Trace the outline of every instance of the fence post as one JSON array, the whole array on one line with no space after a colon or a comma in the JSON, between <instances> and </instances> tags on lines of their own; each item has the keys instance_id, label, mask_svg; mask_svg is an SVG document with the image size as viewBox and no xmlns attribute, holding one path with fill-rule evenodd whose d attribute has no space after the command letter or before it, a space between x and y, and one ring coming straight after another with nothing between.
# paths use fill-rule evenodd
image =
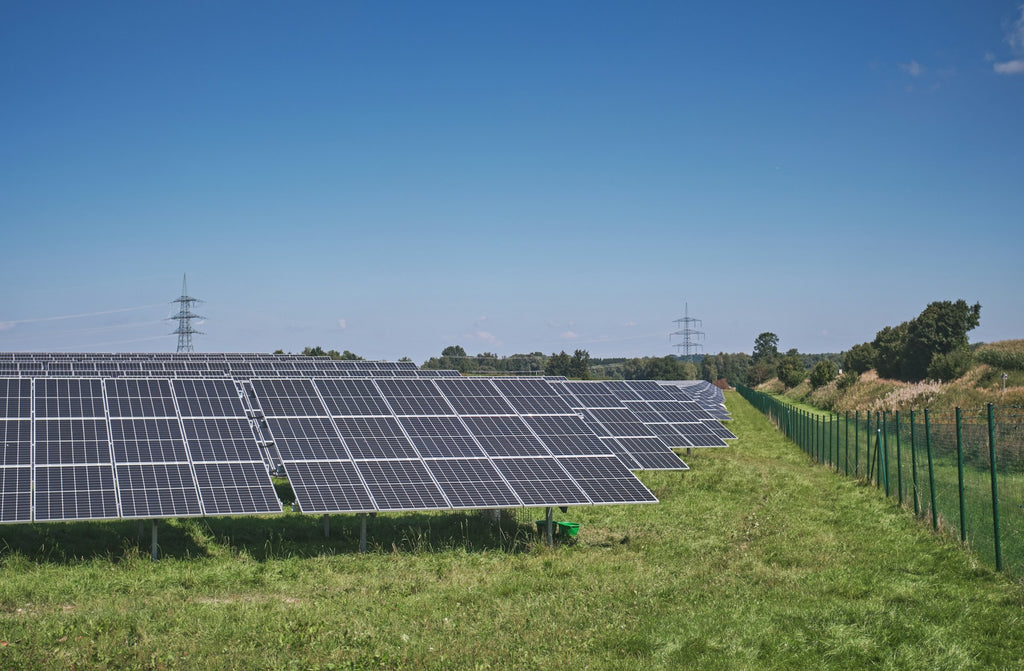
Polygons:
<instances>
[{"instance_id":1,"label":"fence post","mask_svg":"<svg viewBox=\"0 0 1024 671\"><path fill-rule=\"evenodd\" d=\"M890 491L888 475L888 461L889 457L888 450L887 410L882 416L882 463L884 484L886 496L890 496Z\"/></svg>"},{"instance_id":2,"label":"fence post","mask_svg":"<svg viewBox=\"0 0 1024 671\"><path fill-rule=\"evenodd\" d=\"M913 499L915 516L920 515L919 502L919 495L917 471L916 452L916 432L915 412L912 408L910 415L911 427L910 431L911 449L912 480L913 486Z\"/></svg>"},{"instance_id":3,"label":"fence post","mask_svg":"<svg viewBox=\"0 0 1024 671\"><path fill-rule=\"evenodd\" d=\"M895 413L896 450L897 468L898 498L900 505L902 505L903 497L902 470L901 448L900 433L900 412L898 409Z\"/></svg>"},{"instance_id":4,"label":"fence post","mask_svg":"<svg viewBox=\"0 0 1024 671\"><path fill-rule=\"evenodd\" d=\"M925 416L926 445L928 461L928 465L930 492L930 501L932 512L932 522L934 531L938 531L937 519L936 498L934 477L933 464L933 456L931 443L930 428L929 411L926 407L924 412Z\"/></svg>"},{"instance_id":5,"label":"fence post","mask_svg":"<svg viewBox=\"0 0 1024 671\"><path fill-rule=\"evenodd\" d=\"M830 411L828 418L828 422L823 422L823 430L827 430L828 437L827 444L827 449L828 451L826 464L831 468L832 460L832 415Z\"/></svg>"},{"instance_id":6,"label":"fence post","mask_svg":"<svg viewBox=\"0 0 1024 671\"><path fill-rule=\"evenodd\" d=\"M883 486L887 497L889 496L888 463L888 455L884 448L885 439L884 429L877 429L881 437L875 442L879 449L879 465L880 479L883 483L878 486Z\"/></svg>"},{"instance_id":7,"label":"fence post","mask_svg":"<svg viewBox=\"0 0 1024 671\"><path fill-rule=\"evenodd\" d=\"M859 477L859 409L855 413L855 439L854 441L855 451L854 477Z\"/></svg>"},{"instance_id":8,"label":"fence post","mask_svg":"<svg viewBox=\"0 0 1024 671\"><path fill-rule=\"evenodd\" d=\"M845 411L844 431L845 435L844 444L844 472L847 477L849 476L849 412Z\"/></svg>"},{"instance_id":9,"label":"fence post","mask_svg":"<svg viewBox=\"0 0 1024 671\"><path fill-rule=\"evenodd\" d=\"M960 521L960 538L962 543L966 543L967 538L966 533L966 517L964 505L965 503L964 480L963 457L962 422L962 411L958 405L955 410L957 450L958 474L959 503Z\"/></svg>"},{"instance_id":10,"label":"fence post","mask_svg":"<svg viewBox=\"0 0 1024 671\"><path fill-rule=\"evenodd\" d=\"M994 533L994 537L996 560L996 567L997 571L1002 571L1002 560L1000 530L998 496L996 457L994 427L994 407L992 403L987 404L990 464Z\"/></svg>"}]
</instances>

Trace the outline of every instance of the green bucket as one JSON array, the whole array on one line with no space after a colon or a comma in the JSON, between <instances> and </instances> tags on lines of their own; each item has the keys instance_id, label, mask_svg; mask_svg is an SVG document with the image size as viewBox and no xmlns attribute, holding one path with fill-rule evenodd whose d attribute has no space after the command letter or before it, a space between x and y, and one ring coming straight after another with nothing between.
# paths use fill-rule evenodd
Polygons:
<instances>
[{"instance_id":1,"label":"green bucket","mask_svg":"<svg viewBox=\"0 0 1024 671\"><path fill-rule=\"evenodd\" d=\"M571 537L576 537L579 531L580 525L579 523L567 522L560 521L555 523L557 525L559 535Z\"/></svg>"}]
</instances>

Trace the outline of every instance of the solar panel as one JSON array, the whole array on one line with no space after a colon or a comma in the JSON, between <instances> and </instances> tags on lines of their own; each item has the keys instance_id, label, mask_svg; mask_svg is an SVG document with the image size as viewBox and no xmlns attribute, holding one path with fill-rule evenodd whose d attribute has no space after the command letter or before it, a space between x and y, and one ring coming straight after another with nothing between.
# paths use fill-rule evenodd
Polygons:
<instances>
[{"instance_id":1,"label":"solar panel","mask_svg":"<svg viewBox=\"0 0 1024 671\"><path fill-rule=\"evenodd\" d=\"M35 383L35 418L70 418L83 417L104 418L106 413L104 406L101 380L90 378L36 378Z\"/></svg>"},{"instance_id":2,"label":"solar panel","mask_svg":"<svg viewBox=\"0 0 1024 671\"><path fill-rule=\"evenodd\" d=\"M501 395L493 384L487 380L461 379L440 379L435 382L459 415L481 415L514 414L515 410Z\"/></svg>"},{"instance_id":3,"label":"solar panel","mask_svg":"<svg viewBox=\"0 0 1024 671\"><path fill-rule=\"evenodd\" d=\"M197 516L202 514L198 491L190 468L189 457L173 397L170 381L166 379L140 379L116 378L106 383L110 419L111 439L122 517L143 518Z\"/></svg>"},{"instance_id":4,"label":"solar panel","mask_svg":"<svg viewBox=\"0 0 1024 671\"><path fill-rule=\"evenodd\" d=\"M39 466L35 468L35 509L34 520L39 521L60 521L117 518L118 512L112 467L108 463L103 465Z\"/></svg>"},{"instance_id":5,"label":"solar panel","mask_svg":"<svg viewBox=\"0 0 1024 671\"><path fill-rule=\"evenodd\" d=\"M564 506L590 504L590 500L582 490L552 457L516 458L493 459L494 466L526 506Z\"/></svg>"},{"instance_id":6,"label":"solar panel","mask_svg":"<svg viewBox=\"0 0 1024 671\"><path fill-rule=\"evenodd\" d=\"M409 439L404 433L398 421L393 417L341 417L334 420L354 459L406 459L419 457Z\"/></svg>"},{"instance_id":7,"label":"solar panel","mask_svg":"<svg viewBox=\"0 0 1024 671\"><path fill-rule=\"evenodd\" d=\"M287 464L287 474L302 511L310 513L374 512L376 508L352 461L298 461Z\"/></svg>"},{"instance_id":8,"label":"solar panel","mask_svg":"<svg viewBox=\"0 0 1024 671\"><path fill-rule=\"evenodd\" d=\"M633 410L640 401L624 402L618 398L619 394L631 397L636 396L627 384L615 382L569 382L552 385L559 391L572 407L578 409L588 427L602 438L602 442L617 456L624 466L630 469L657 469L688 470L688 466L671 449L679 439L678 433L672 432L672 442L663 441Z\"/></svg>"},{"instance_id":9,"label":"solar panel","mask_svg":"<svg viewBox=\"0 0 1024 671\"><path fill-rule=\"evenodd\" d=\"M373 499L349 455L345 445L325 407L316 395L312 380L254 379L252 386L267 417L266 426L283 463L300 508L308 513L368 512L376 509Z\"/></svg>"},{"instance_id":10,"label":"solar panel","mask_svg":"<svg viewBox=\"0 0 1024 671\"><path fill-rule=\"evenodd\" d=\"M485 456L483 451L463 424L456 417L400 417L399 422L422 457L457 457L461 458Z\"/></svg>"},{"instance_id":11,"label":"solar panel","mask_svg":"<svg viewBox=\"0 0 1024 671\"><path fill-rule=\"evenodd\" d=\"M572 410L551 385L544 380L524 379L496 379L492 382L518 412L523 415L546 414L572 414Z\"/></svg>"},{"instance_id":12,"label":"solar panel","mask_svg":"<svg viewBox=\"0 0 1024 671\"><path fill-rule=\"evenodd\" d=\"M650 503L657 502L657 498L616 458L611 456L599 456L595 457L577 457L561 459L560 463L576 481L590 500L596 504L629 502L636 503Z\"/></svg>"},{"instance_id":13,"label":"solar panel","mask_svg":"<svg viewBox=\"0 0 1024 671\"><path fill-rule=\"evenodd\" d=\"M233 381L225 379L191 379L187 380L173 380L173 389L182 417L245 417L245 411L240 397Z\"/></svg>"},{"instance_id":14,"label":"solar panel","mask_svg":"<svg viewBox=\"0 0 1024 671\"><path fill-rule=\"evenodd\" d=\"M540 438L552 453L556 455L579 456L609 454L608 450L594 434L576 415L570 416L529 416L524 418L527 424Z\"/></svg>"},{"instance_id":15,"label":"solar panel","mask_svg":"<svg viewBox=\"0 0 1024 671\"><path fill-rule=\"evenodd\" d=\"M241 462L195 463L194 468L198 486L206 515L214 515L247 514L281 512L282 506L268 477L267 470L261 462Z\"/></svg>"},{"instance_id":16,"label":"solar panel","mask_svg":"<svg viewBox=\"0 0 1024 671\"><path fill-rule=\"evenodd\" d=\"M17 379L0 379L0 448L0 522L31 522L32 493L31 478L32 451L31 394L32 382L29 378Z\"/></svg>"},{"instance_id":17,"label":"solar panel","mask_svg":"<svg viewBox=\"0 0 1024 671\"><path fill-rule=\"evenodd\" d=\"M31 379L26 378L18 379L9 379L0 379L0 418L22 418L27 419L31 417Z\"/></svg>"},{"instance_id":18,"label":"solar panel","mask_svg":"<svg viewBox=\"0 0 1024 671\"><path fill-rule=\"evenodd\" d=\"M31 467L5 467L0 467L0 522L31 522L32 487Z\"/></svg>"},{"instance_id":19,"label":"solar panel","mask_svg":"<svg viewBox=\"0 0 1024 671\"><path fill-rule=\"evenodd\" d=\"M597 503L647 500L606 473L577 482L564 465L565 459L613 460L618 444L598 437L544 379L464 379L455 371L418 371L412 363L347 362L261 355L90 354L10 356L10 365L38 369L39 376L0 380L0 438L5 449L0 457L0 521L25 521L40 520L237 514L280 511L267 466L282 462L304 512L352 512ZM245 379L211 378L210 374L229 373ZM634 488L642 485L626 471Z\"/></svg>"},{"instance_id":20,"label":"solar panel","mask_svg":"<svg viewBox=\"0 0 1024 671\"><path fill-rule=\"evenodd\" d=\"M31 466L32 462L31 455L32 429L31 421L27 419L1 419L0 424L0 467L13 466Z\"/></svg>"},{"instance_id":21,"label":"solar panel","mask_svg":"<svg viewBox=\"0 0 1024 671\"><path fill-rule=\"evenodd\" d=\"M517 416L507 417L502 416L486 417L475 417L471 416L462 418L464 423L488 456L493 458L515 456L523 457L530 456L549 456L550 452L545 446L533 433L522 418Z\"/></svg>"},{"instance_id":22,"label":"solar panel","mask_svg":"<svg viewBox=\"0 0 1024 671\"><path fill-rule=\"evenodd\" d=\"M379 460L357 461L356 465L379 510L408 510L441 509L451 507L423 462L418 459L403 459L401 460Z\"/></svg>"},{"instance_id":23,"label":"solar panel","mask_svg":"<svg viewBox=\"0 0 1024 671\"><path fill-rule=\"evenodd\" d=\"M333 424L328 417L269 417L266 424L283 461L334 460L349 460L344 445Z\"/></svg>"},{"instance_id":24,"label":"solar panel","mask_svg":"<svg viewBox=\"0 0 1024 671\"><path fill-rule=\"evenodd\" d=\"M416 379L380 379L375 382L395 414L401 416L436 415L454 415L454 411L431 380Z\"/></svg>"},{"instance_id":25,"label":"solar panel","mask_svg":"<svg viewBox=\"0 0 1024 671\"><path fill-rule=\"evenodd\" d=\"M485 459L439 459L425 461L427 467L454 508L494 508L517 507L523 505L492 463Z\"/></svg>"},{"instance_id":26,"label":"solar panel","mask_svg":"<svg viewBox=\"0 0 1024 671\"><path fill-rule=\"evenodd\" d=\"M713 420L712 416L701 408L699 404L687 401L681 401L666 389L651 381L626 381L607 383L613 393L622 400L625 406L658 435L661 440L672 447L723 447L727 444L704 424L702 420ZM667 395L669 399L659 398L663 395ZM651 400L639 400L646 396Z\"/></svg>"},{"instance_id":27,"label":"solar panel","mask_svg":"<svg viewBox=\"0 0 1024 671\"><path fill-rule=\"evenodd\" d=\"M182 418L183 430L193 467L197 489L205 513L211 515L254 514L280 512L282 508L252 427L245 415L246 411L237 387L232 380L173 380L173 390Z\"/></svg>"},{"instance_id":28,"label":"solar panel","mask_svg":"<svg viewBox=\"0 0 1024 671\"><path fill-rule=\"evenodd\" d=\"M354 416L392 416L391 410L380 391L371 380L318 379L315 383L329 409L330 414L335 417Z\"/></svg>"}]
</instances>

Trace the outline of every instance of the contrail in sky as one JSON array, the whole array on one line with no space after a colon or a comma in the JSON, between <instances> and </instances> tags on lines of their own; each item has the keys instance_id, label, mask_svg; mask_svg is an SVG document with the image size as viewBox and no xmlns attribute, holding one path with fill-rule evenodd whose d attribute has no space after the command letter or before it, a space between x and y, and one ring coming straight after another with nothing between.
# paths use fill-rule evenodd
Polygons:
<instances>
[{"instance_id":1,"label":"contrail in sky","mask_svg":"<svg viewBox=\"0 0 1024 671\"><path fill-rule=\"evenodd\" d=\"M164 303L147 305L87 313L15 320L0 321L0 330L7 330L17 325L22 324L45 322L63 320L92 317L136 311L151 308L164 306Z\"/></svg>"}]
</instances>

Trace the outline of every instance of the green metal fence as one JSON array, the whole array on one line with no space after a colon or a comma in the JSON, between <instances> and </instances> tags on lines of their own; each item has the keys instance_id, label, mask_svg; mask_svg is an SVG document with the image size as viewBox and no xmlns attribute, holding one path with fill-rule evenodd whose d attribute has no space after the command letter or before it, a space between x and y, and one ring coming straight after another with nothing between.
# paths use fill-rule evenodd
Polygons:
<instances>
[{"instance_id":1,"label":"green metal fence","mask_svg":"<svg viewBox=\"0 0 1024 671\"><path fill-rule=\"evenodd\" d=\"M930 523L934 529L953 533L983 560L997 569L1024 576L1024 407L989 405L982 409L933 413L929 411L832 413L802 409L782 399L738 385L738 392L765 415L817 463L881 489Z\"/></svg>"}]
</instances>

